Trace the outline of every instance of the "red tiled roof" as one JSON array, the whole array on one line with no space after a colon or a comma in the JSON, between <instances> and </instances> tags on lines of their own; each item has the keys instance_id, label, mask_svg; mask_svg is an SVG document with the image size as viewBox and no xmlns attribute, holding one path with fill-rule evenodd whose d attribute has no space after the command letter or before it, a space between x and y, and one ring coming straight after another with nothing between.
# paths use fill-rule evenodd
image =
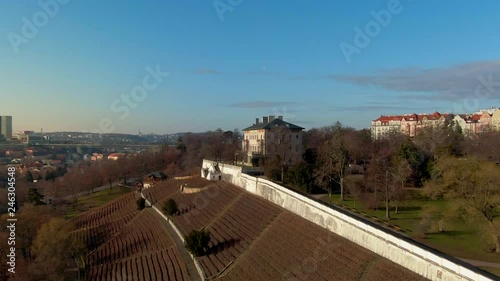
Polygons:
<instances>
[{"instance_id":1,"label":"red tiled roof","mask_svg":"<svg viewBox=\"0 0 500 281\"><path fill-rule=\"evenodd\" d=\"M435 112L431 114L415 114L417 113L403 115L381 116L377 119L373 120L374 121L388 122L389 121L400 121L404 119L404 120L409 121L419 121L425 118L429 120L437 120L441 118L442 117L447 117L451 114L448 113L442 114L436 111L437 112Z\"/></svg>"},{"instance_id":2,"label":"red tiled roof","mask_svg":"<svg viewBox=\"0 0 500 281\"><path fill-rule=\"evenodd\" d=\"M480 114L474 114L471 119L474 121L479 121L481 119L482 115Z\"/></svg>"},{"instance_id":3,"label":"red tiled roof","mask_svg":"<svg viewBox=\"0 0 500 281\"><path fill-rule=\"evenodd\" d=\"M383 122L394 121L399 121L404 117L400 116L381 116L377 119L372 121L379 121Z\"/></svg>"}]
</instances>

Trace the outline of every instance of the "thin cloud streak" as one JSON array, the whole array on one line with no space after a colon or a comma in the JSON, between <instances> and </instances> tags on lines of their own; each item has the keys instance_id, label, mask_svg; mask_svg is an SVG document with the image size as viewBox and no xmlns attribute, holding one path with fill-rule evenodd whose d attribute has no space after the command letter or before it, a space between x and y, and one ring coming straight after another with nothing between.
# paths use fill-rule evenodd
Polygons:
<instances>
[{"instance_id":1,"label":"thin cloud streak","mask_svg":"<svg viewBox=\"0 0 500 281\"><path fill-rule=\"evenodd\" d=\"M364 105L360 106L337 106L331 107L331 110L344 111L350 111L354 112L367 111L371 112L378 111L382 111L386 110L391 111L399 111L403 110L408 111L412 111L425 109L426 108L406 107L399 106L383 105Z\"/></svg>"},{"instance_id":2,"label":"thin cloud streak","mask_svg":"<svg viewBox=\"0 0 500 281\"><path fill-rule=\"evenodd\" d=\"M198 69L194 71L195 74L206 75L214 75L223 74L223 72L218 71L214 69L208 68L201 68L203 69Z\"/></svg>"},{"instance_id":3,"label":"thin cloud streak","mask_svg":"<svg viewBox=\"0 0 500 281\"><path fill-rule=\"evenodd\" d=\"M353 75L337 74L324 76L324 78L336 81L362 86L374 86L393 91L421 93L422 94L411 94L402 98L415 98L431 100L454 100L468 97L472 95L477 91L478 87L488 88L497 88L490 97L496 99L500 99L500 65L500 60L493 60L491 61L483 61L473 62L442 68L429 68L425 69L416 67L387 70L381 70L369 75Z\"/></svg>"},{"instance_id":4,"label":"thin cloud streak","mask_svg":"<svg viewBox=\"0 0 500 281\"><path fill-rule=\"evenodd\" d=\"M279 102L259 101L250 101L248 102L242 102L230 104L229 103L228 107L245 108L267 108L286 105L297 104L294 102Z\"/></svg>"}]
</instances>

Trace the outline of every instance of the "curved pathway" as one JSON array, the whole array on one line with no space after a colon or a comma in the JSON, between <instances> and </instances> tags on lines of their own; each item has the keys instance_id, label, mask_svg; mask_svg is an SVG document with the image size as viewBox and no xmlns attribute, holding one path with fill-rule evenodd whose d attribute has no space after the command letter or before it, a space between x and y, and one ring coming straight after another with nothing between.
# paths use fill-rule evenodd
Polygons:
<instances>
[{"instance_id":1,"label":"curved pathway","mask_svg":"<svg viewBox=\"0 0 500 281\"><path fill-rule=\"evenodd\" d=\"M200 281L202 280L197 270L193 259L189 252L186 249L183 242L177 233L167 220L166 222L164 217L154 210L152 211L157 217L168 232L170 236L176 244L178 250L186 265L190 279L190 280L195 281ZM149 209L153 207L148 200L144 196L141 191L140 195L146 199L146 203Z\"/></svg>"}]
</instances>

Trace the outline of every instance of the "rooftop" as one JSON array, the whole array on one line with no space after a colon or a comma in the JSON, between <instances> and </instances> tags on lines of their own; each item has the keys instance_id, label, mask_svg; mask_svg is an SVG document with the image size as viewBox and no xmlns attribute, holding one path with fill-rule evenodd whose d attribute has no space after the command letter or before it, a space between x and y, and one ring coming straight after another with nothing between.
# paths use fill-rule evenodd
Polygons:
<instances>
[{"instance_id":1,"label":"rooftop","mask_svg":"<svg viewBox=\"0 0 500 281\"><path fill-rule=\"evenodd\" d=\"M285 126L291 129L301 130L305 129L304 128L288 122L284 121L282 116L278 116L276 119L275 116L264 116L261 122L257 117L256 119L256 123L255 123L251 126L244 129L243 131L255 130L264 129L270 129L274 127Z\"/></svg>"}]
</instances>

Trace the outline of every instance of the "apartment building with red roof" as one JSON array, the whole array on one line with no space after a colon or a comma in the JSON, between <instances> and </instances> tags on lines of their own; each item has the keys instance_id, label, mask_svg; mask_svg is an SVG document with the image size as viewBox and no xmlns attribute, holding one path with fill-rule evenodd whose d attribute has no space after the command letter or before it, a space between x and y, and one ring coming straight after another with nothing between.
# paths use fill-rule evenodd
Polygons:
<instances>
[{"instance_id":1,"label":"apartment building with red roof","mask_svg":"<svg viewBox=\"0 0 500 281\"><path fill-rule=\"evenodd\" d=\"M446 120L455 122L461 127L464 134L468 136L479 133L490 127L500 129L500 109L490 109L486 110L482 110L472 114L459 114L455 115L447 113L443 113L435 112L431 114L410 114L386 116L383 115L372 121L371 126L372 139L380 139L392 132L398 132L413 137L417 135L419 131L426 127L443 125L446 121Z\"/></svg>"}]
</instances>

